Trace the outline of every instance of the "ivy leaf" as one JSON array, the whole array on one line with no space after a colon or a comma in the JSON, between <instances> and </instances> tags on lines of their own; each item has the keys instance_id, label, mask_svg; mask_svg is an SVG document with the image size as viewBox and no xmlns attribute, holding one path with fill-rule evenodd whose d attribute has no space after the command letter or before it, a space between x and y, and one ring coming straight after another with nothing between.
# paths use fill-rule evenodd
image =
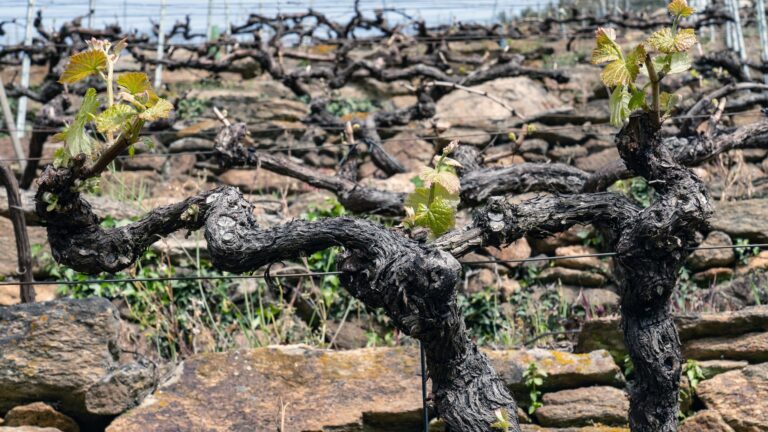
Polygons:
<instances>
[{"instance_id":1,"label":"ivy leaf","mask_svg":"<svg viewBox=\"0 0 768 432\"><path fill-rule=\"evenodd\" d=\"M173 105L165 99L158 98L156 102L151 106L141 113L139 114L139 118L146 121L153 121L162 118L168 118L171 110L173 109Z\"/></svg>"},{"instance_id":2,"label":"ivy leaf","mask_svg":"<svg viewBox=\"0 0 768 432\"><path fill-rule=\"evenodd\" d=\"M625 86L619 84L613 91L610 97L609 103L610 107L610 123L617 127L621 127L629 114L629 107L630 95Z\"/></svg>"},{"instance_id":3,"label":"ivy leaf","mask_svg":"<svg viewBox=\"0 0 768 432\"><path fill-rule=\"evenodd\" d=\"M623 58L623 54L621 49L615 41L615 30L611 28L605 28L599 27L596 32L596 47L593 51L591 60L592 64L600 64L617 60Z\"/></svg>"},{"instance_id":4,"label":"ivy leaf","mask_svg":"<svg viewBox=\"0 0 768 432\"><path fill-rule=\"evenodd\" d=\"M694 30L692 29L681 29L675 35L670 28L665 27L657 31L650 36L647 42L659 51L667 54L686 51L692 47L697 41Z\"/></svg>"},{"instance_id":5,"label":"ivy leaf","mask_svg":"<svg viewBox=\"0 0 768 432\"><path fill-rule=\"evenodd\" d=\"M118 86L119 86L132 95L139 94L151 89L151 86L148 78L146 74L141 72L127 72L118 76L116 81Z\"/></svg>"},{"instance_id":6,"label":"ivy leaf","mask_svg":"<svg viewBox=\"0 0 768 432\"><path fill-rule=\"evenodd\" d=\"M67 65L59 80L60 84L72 84L82 80L93 74L97 73L105 69L107 65L107 58L105 52L98 50L87 50L71 56Z\"/></svg>"},{"instance_id":7,"label":"ivy leaf","mask_svg":"<svg viewBox=\"0 0 768 432\"><path fill-rule=\"evenodd\" d=\"M92 139L86 132L85 127L88 122L93 119L98 109L99 105L95 88L89 88L84 97L79 110L75 117L74 121L62 131L53 136L54 142L65 142L66 155L62 154L61 163L68 164L70 158L84 152L88 156L92 155L93 143Z\"/></svg>"},{"instance_id":8,"label":"ivy leaf","mask_svg":"<svg viewBox=\"0 0 768 432\"><path fill-rule=\"evenodd\" d=\"M123 126L136 116L137 114L136 110L131 106L124 104L116 104L101 113L96 117L95 122L98 131L103 133L116 132L123 128Z\"/></svg>"},{"instance_id":9,"label":"ivy leaf","mask_svg":"<svg viewBox=\"0 0 768 432\"><path fill-rule=\"evenodd\" d=\"M691 16L695 12L694 8L689 6L686 0L673 0L668 6L668 10L672 15L683 18Z\"/></svg>"},{"instance_id":10,"label":"ivy leaf","mask_svg":"<svg viewBox=\"0 0 768 432\"><path fill-rule=\"evenodd\" d=\"M606 66L601 75L601 79L605 85L611 87L619 85L628 85L636 80L640 70L640 66L644 61L646 54L644 47L639 45L624 58L621 58L610 63Z\"/></svg>"}]
</instances>

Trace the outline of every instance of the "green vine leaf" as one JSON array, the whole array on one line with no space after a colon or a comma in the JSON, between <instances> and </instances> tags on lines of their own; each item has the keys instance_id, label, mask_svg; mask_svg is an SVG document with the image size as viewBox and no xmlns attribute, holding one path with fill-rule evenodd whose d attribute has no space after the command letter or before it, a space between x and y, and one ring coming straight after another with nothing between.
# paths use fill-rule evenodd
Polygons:
<instances>
[{"instance_id":1,"label":"green vine leaf","mask_svg":"<svg viewBox=\"0 0 768 432\"><path fill-rule=\"evenodd\" d=\"M621 127L630 114L630 110L629 105L631 97L629 92L627 91L627 87L623 85L620 85L615 88L611 94L609 102L610 112L610 123L615 126Z\"/></svg>"},{"instance_id":2,"label":"green vine leaf","mask_svg":"<svg viewBox=\"0 0 768 432\"><path fill-rule=\"evenodd\" d=\"M157 120L161 118L168 118L173 107L171 103L164 99L158 98L153 105L148 108L144 111L139 114L139 118L146 121L153 121Z\"/></svg>"},{"instance_id":3,"label":"green vine leaf","mask_svg":"<svg viewBox=\"0 0 768 432\"><path fill-rule=\"evenodd\" d=\"M660 76L664 76L669 75L683 73L691 69L692 65L692 60L688 53L684 52L676 53L658 55L652 58L654 68ZM647 75L647 71L643 68L643 73Z\"/></svg>"},{"instance_id":4,"label":"green vine leaf","mask_svg":"<svg viewBox=\"0 0 768 432\"><path fill-rule=\"evenodd\" d=\"M66 67L59 80L60 84L72 84L82 80L93 74L99 73L107 68L107 58L105 52L98 50L88 50L72 55Z\"/></svg>"},{"instance_id":5,"label":"green vine leaf","mask_svg":"<svg viewBox=\"0 0 768 432\"><path fill-rule=\"evenodd\" d=\"M660 107L666 117L676 106L680 102L681 98L679 95L667 93L668 92L661 92L659 99L660 103Z\"/></svg>"},{"instance_id":6,"label":"green vine leaf","mask_svg":"<svg viewBox=\"0 0 768 432\"><path fill-rule=\"evenodd\" d=\"M639 45L624 58L616 60L608 64L604 69L601 75L601 79L605 85L612 87L618 85L629 85L635 81L640 70L640 66L644 61L646 53L643 45Z\"/></svg>"},{"instance_id":7,"label":"green vine leaf","mask_svg":"<svg viewBox=\"0 0 768 432\"><path fill-rule=\"evenodd\" d=\"M451 194L458 194L460 187L460 180L452 169L448 169L448 167L444 167L443 169L435 169L426 167L422 170L419 176L422 180L424 187L428 188L435 184L437 184L443 187Z\"/></svg>"},{"instance_id":8,"label":"green vine leaf","mask_svg":"<svg viewBox=\"0 0 768 432\"><path fill-rule=\"evenodd\" d=\"M669 67L667 71L666 69L666 74L677 74L685 72L691 69L692 65L692 60L688 53L684 52L668 54L669 60Z\"/></svg>"},{"instance_id":9,"label":"green vine leaf","mask_svg":"<svg viewBox=\"0 0 768 432\"><path fill-rule=\"evenodd\" d=\"M601 27L596 30L596 46L593 50L591 60L592 64L600 64L614 61L623 58L623 53L621 49L615 41L616 36L614 28L603 28Z\"/></svg>"},{"instance_id":10,"label":"green vine leaf","mask_svg":"<svg viewBox=\"0 0 768 432\"><path fill-rule=\"evenodd\" d=\"M433 237L437 237L453 228L455 224L455 215L459 200L458 195L449 191L443 186L437 183L433 183L430 187L419 187L407 197L404 203L408 216L405 220L406 225L424 227L430 229Z\"/></svg>"},{"instance_id":11,"label":"green vine leaf","mask_svg":"<svg viewBox=\"0 0 768 432\"><path fill-rule=\"evenodd\" d=\"M118 76L116 81L117 85L133 96L151 89L151 86L148 78L146 74L141 72L127 72Z\"/></svg>"},{"instance_id":12,"label":"green vine leaf","mask_svg":"<svg viewBox=\"0 0 768 432\"><path fill-rule=\"evenodd\" d=\"M675 35L671 29L666 27L652 34L647 41L648 43L659 51L666 54L682 52L686 51L696 44L697 40L695 33L693 29L681 29Z\"/></svg>"},{"instance_id":13,"label":"green vine leaf","mask_svg":"<svg viewBox=\"0 0 768 432\"><path fill-rule=\"evenodd\" d=\"M596 46L592 53L592 64L610 63L604 69L601 75L601 80L606 86L613 87L619 85L628 85L636 80L640 70L640 65L643 64L646 54L645 47L641 44L637 46L625 56L621 48L615 41L615 30L608 28L599 28L596 33Z\"/></svg>"},{"instance_id":14,"label":"green vine leaf","mask_svg":"<svg viewBox=\"0 0 768 432\"><path fill-rule=\"evenodd\" d=\"M136 110L131 106L124 104L117 104L110 107L101 113L96 117L95 122L98 131L102 133L116 132L124 128L125 125L137 116Z\"/></svg>"},{"instance_id":15,"label":"green vine leaf","mask_svg":"<svg viewBox=\"0 0 768 432\"><path fill-rule=\"evenodd\" d=\"M631 93L630 99L628 103L628 109L630 112L634 111L638 109L646 109L647 107L644 91L637 89L633 89Z\"/></svg>"},{"instance_id":16,"label":"green vine leaf","mask_svg":"<svg viewBox=\"0 0 768 432\"><path fill-rule=\"evenodd\" d=\"M674 16L684 18L691 16L695 12L694 8L689 6L686 0L673 0L668 6L668 11Z\"/></svg>"},{"instance_id":17,"label":"green vine leaf","mask_svg":"<svg viewBox=\"0 0 768 432\"><path fill-rule=\"evenodd\" d=\"M437 197L433 198L432 202L428 203L429 190L423 190L427 193L420 193L412 194L406 202L407 206L413 209L414 213L410 218L413 225L420 226L430 229L433 237L439 236L453 228L455 224L455 216L456 206L455 202L441 197Z\"/></svg>"},{"instance_id":18,"label":"green vine leaf","mask_svg":"<svg viewBox=\"0 0 768 432\"><path fill-rule=\"evenodd\" d=\"M64 150L56 157L56 162L61 166L66 166L71 158L81 153L91 156L93 148L93 140L87 133L85 129L86 124L93 119L99 107L99 102L94 88L89 88L84 97L80 108L73 122L62 131L56 134L52 138L53 142L65 142Z\"/></svg>"}]
</instances>

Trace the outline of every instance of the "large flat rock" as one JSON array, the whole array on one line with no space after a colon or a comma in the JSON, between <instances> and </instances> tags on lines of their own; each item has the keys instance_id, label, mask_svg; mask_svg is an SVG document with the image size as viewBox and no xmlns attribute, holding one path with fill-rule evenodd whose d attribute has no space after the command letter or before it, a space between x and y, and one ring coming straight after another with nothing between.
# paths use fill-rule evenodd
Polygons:
<instances>
[{"instance_id":1,"label":"large flat rock","mask_svg":"<svg viewBox=\"0 0 768 432\"><path fill-rule=\"evenodd\" d=\"M629 400L627 395L624 391L611 387L583 387L578 389L564 390L552 393L548 393L543 396L543 406L536 410L535 416L543 426L562 427L587 426L593 424L618 425L626 425L628 421Z\"/></svg>"},{"instance_id":2,"label":"large flat rock","mask_svg":"<svg viewBox=\"0 0 768 432\"><path fill-rule=\"evenodd\" d=\"M716 411L729 426L736 432L755 432L768 430L768 362L720 374L709 380L702 381L697 388L697 395L708 409Z\"/></svg>"},{"instance_id":3,"label":"large flat rock","mask_svg":"<svg viewBox=\"0 0 768 432\"><path fill-rule=\"evenodd\" d=\"M435 119L444 120L456 126L487 127L492 127L499 122L512 119L514 115L501 105L482 95L463 91L454 91L437 101ZM558 98L547 91L542 84L527 77L511 77L497 79L472 87L472 89L491 94L502 100L522 117L529 117L564 105Z\"/></svg>"},{"instance_id":4,"label":"large flat rock","mask_svg":"<svg viewBox=\"0 0 768 432\"><path fill-rule=\"evenodd\" d=\"M615 386L624 386L624 379L619 368L607 351L599 350L583 354L576 354L540 349L527 350L486 351L495 369L514 392L525 391L523 373L530 363L536 363L539 368L547 373L547 378L541 388L546 391L575 388L592 385Z\"/></svg>"},{"instance_id":5,"label":"large flat rock","mask_svg":"<svg viewBox=\"0 0 768 432\"><path fill-rule=\"evenodd\" d=\"M534 425L525 424L521 426L521 432L630 432L628 428L598 425L582 427L564 428L551 428Z\"/></svg>"},{"instance_id":6,"label":"large flat rock","mask_svg":"<svg viewBox=\"0 0 768 432\"><path fill-rule=\"evenodd\" d=\"M64 299L46 302L0 307L0 415L16 406L34 402L48 402L55 406L57 410L84 423L99 422L108 417L118 414L135 405L154 385L154 372L151 367L144 367L121 357L121 332L125 331L112 304L102 297L83 300Z\"/></svg>"},{"instance_id":7,"label":"large flat rock","mask_svg":"<svg viewBox=\"0 0 768 432\"><path fill-rule=\"evenodd\" d=\"M728 344L727 339L750 333L768 332L768 306L753 306L736 311L705 313L695 315L675 316L675 322L685 347L697 339L716 338L713 342ZM621 319L617 316L587 320L582 327L576 348L576 352L589 352L600 349L608 350L615 356L621 356L626 352L619 324ZM724 358L737 360L745 357L729 357L724 353ZM711 355L702 359L713 359Z\"/></svg>"},{"instance_id":8,"label":"large flat rock","mask_svg":"<svg viewBox=\"0 0 768 432\"><path fill-rule=\"evenodd\" d=\"M698 412L681 423L678 432L734 432L734 430L725 422L720 414L712 410L703 410Z\"/></svg>"},{"instance_id":9,"label":"large flat rock","mask_svg":"<svg viewBox=\"0 0 768 432\"><path fill-rule=\"evenodd\" d=\"M753 363L768 362L768 332L757 332L731 337L717 337L697 339L689 341L684 345L684 357L700 360L713 360L726 358L732 360L745 360Z\"/></svg>"},{"instance_id":10,"label":"large flat rock","mask_svg":"<svg viewBox=\"0 0 768 432\"><path fill-rule=\"evenodd\" d=\"M235 352L198 355L180 365L174 378L162 386L140 406L117 418L108 428L109 432L202 430L211 431L232 431L277 430L281 409L285 416L285 429L293 431L420 431L421 406L419 354L416 348L369 348L346 351L319 350L304 346L276 346ZM576 386L595 380L611 385L621 383L616 365L606 351L581 355L540 350L487 352L497 370L513 389L522 387L522 372L530 362L537 362L542 370L548 374L545 386Z\"/></svg>"},{"instance_id":11,"label":"large flat rock","mask_svg":"<svg viewBox=\"0 0 768 432\"><path fill-rule=\"evenodd\" d=\"M710 222L713 229L725 232L732 237L745 238L755 241L762 242L768 241L768 199L750 199L724 202L720 201L715 202L715 213Z\"/></svg>"},{"instance_id":12,"label":"large flat rock","mask_svg":"<svg viewBox=\"0 0 768 432\"><path fill-rule=\"evenodd\" d=\"M281 346L245 351L198 355L179 365L177 377L162 387L139 407L116 419L108 428L109 432L150 431L161 432L202 430L209 431L278 431L283 413L285 430L297 431L346 430L361 430L363 422L369 418L375 422L387 421L388 430L418 430L420 423L421 383L418 351L403 349L368 349L338 352L312 349L304 346Z\"/></svg>"}]
</instances>

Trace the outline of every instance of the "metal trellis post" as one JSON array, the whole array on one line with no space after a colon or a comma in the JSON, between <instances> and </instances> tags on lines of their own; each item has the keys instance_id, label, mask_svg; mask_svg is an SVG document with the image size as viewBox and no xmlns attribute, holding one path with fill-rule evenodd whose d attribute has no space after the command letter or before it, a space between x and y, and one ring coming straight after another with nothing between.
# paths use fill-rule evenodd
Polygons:
<instances>
[{"instance_id":1,"label":"metal trellis post","mask_svg":"<svg viewBox=\"0 0 768 432\"><path fill-rule=\"evenodd\" d=\"M734 42L738 49L739 57L742 64L743 71L747 79L750 79L750 73L747 61L748 61L741 22L739 4L738 0L731 0L730 2L734 20L735 39Z\"/></svg>"},{"instance_id":2,"label":"metal trellis post","mask_svg":"<svg viewBox=\"0 0 768 432\"><path fill-rule=\"evenodd\" d=\"M160 62L163 60L164 53L165 33L165 25L164 25L166 9L166 0L162 0L161 3L159 27L158 28L158 35L157 56L158 64L156 65L154 81L154 86L157 90L162 85L162 73L163 67Z\"/></svg>"},{"instance_id":3,"label":"metal trellis post","mask_svg":"<svg viewBox=\"0 0 768 432\"><path fill-rule=\"evenodd\" d=\"M26 166L26 160L24 159L25 155L16 132L11 110L9 105L4 86L4 84L0 76L0 107L2 108L2 112L11 140L14 152L18 160L18 162L22 172L23 172Z\"/></svg>"},{"instance_id":4,"label":"metal trellis post","mask_svg":"<svg viewBox=\"0 0 768 432\"><path fill-rule=\"evenodd\" d=\"M761 58L764 64L768 63L768 26L766 21L765 6L765 0L756 0L757 20L761 45ZM768 85L768 72L764 74L764 82Z\"/></svg>"},{"instance_id":5,"label":"metal trellis post","mask_svg":"<svg viewBox=\"0 0 768 432\"><path fill-rule=\"evenodd\" d=\"M95 0L89 0L89 8L88 23L88 27L89 29L93 29L93 21L95 10Z\"/></svg>"},{"instance_id":6,"label":"metal trellis post","mask_svg":"<svg viewBox=\"0 0 768 432\"><path fill-rule=\"evenodd\" d=\"M211 40L213 35L212 33L213 27L212 18L213 0L209 0L208 2L207 13L206 36L207 40Z\"/></svg>"},{"instance_id":7,"label":"metal trellis post","mask_svg":"<svg viewBox=\"0 0 768 432\"><path fill-rule=\"evenodd\" d=\"M423 344L420 340L419 344L420 350L421 380L422 404L423 413L423 432L429 432L429 416L427 400L427 379L426 356Z\"/></svg>"},{"instance_id":8,"label":"metal trellis post","mask_svg":"<svg viewBox=\"0 0 768 432\"><path fill-rule=\"evenodd\" d=\"M16 126L16 131L17 137L22 138L24 135L26 116L27 104L27 96L21 96L18 100ZM31 45L32 39L33 12L35 4L35 0L28 0L26 21L25 26L25 34L24 45L27 46ZM30 55L24 52L22 63L21 88L25 90L29 88L30 71L31 63Z\"/></svg>"}]
</instances>

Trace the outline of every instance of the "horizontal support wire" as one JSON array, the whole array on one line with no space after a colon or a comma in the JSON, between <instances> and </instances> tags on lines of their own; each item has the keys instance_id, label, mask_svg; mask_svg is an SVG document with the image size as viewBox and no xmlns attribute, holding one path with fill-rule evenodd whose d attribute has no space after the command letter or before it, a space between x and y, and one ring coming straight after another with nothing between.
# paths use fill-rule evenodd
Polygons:
<instances>
[{"instance_id":1,"label":"horizontal support wire","mask_svg":"<svg viewBox=\"0 0 768 432\"><path fill-rule=\"evenodd\" d=\"M514 122L521 125L507 128L508 131L527 130L527 125L544 120L560 119L567 120L575 118L567 111L549 113L543 112L527 119L518 117ZM326 130L344 131L346 126L309 123L304 127L287 127L279 126L249 129L249 132L256 133L291 131L303 131L310 127L317 127ZM453 116L439 115L435 120L450 120L454 119L465 120L487 120L498 123L503 127L500 123L507 120L488 115L459 115ZM563 130L580 129L590 126L609 125L607 120L601 123L569 124L542 128L536 127L536 132L542 132ZM376 127L377 131L399 132L418 131L428 130L430 127L396 126L390 127ZM683 114L664 118L669 120L682 119L709 118L712 114L703 114L689 115ZM145 130L144 135L181 134L185 131L167 130L151 131ZM60 132L62 128L50 127L46 128L36 128L28 129L27 132ZM748 110L729 111L725 110L722 115L738 116L744 114L748 114ZM457 124L456 127L473 127L473 125ZM202 119L214 120L214 117L198 116ZM0 127L0 132L9 132L8 128ZM487 133L499 133L504 131L492 131L482 130ZM190 133L189 137L196 136L200 133ZM368 114L373 114L384 111L372 111ZM218 133L212 131L202 133ZM247 126L254 126L258 124L250 124Z\"/></svg>"},{"instance_id":2,"label":"horizontal support wire","mask_svg":"<svg viewBox=\"0 0 768 432\"><path fill-rule=\"evenodd\" d=\"M49 280L29 282L15 281L1 281L0 286L34 285L70 285L104 283L151 282L176 281L211 280L246 279L288 278L336 275L343 274L339 271L327 271L325 272L312 272L279 274L235 275L195 276L182 276L151 278L96 279L76 281L67 280L53 281ZM467 266L487 264L518 263L523 263L539 261L550 261L566 259L593 258L604 258L617 256L618 252L605 252L601 253L555 256L544 256L516 259L504 259L464 261L460 263ZM753 243L749 244L714 246L702 246L686 249L690 251L722 249L762 248L768 248L768 243Z\"/></svg>"},{"instance_id":3,"label":"horizontal support wire","mask_svg":"<svg viewBox=\"0 0 768 432\"><path fill-rule=\"evenodd\" d=\"M391 138L381 139L379 143L420 140L449 140L482 136L504 135L513 132L522 132L527 130L524 126L502 130L452 135L428 135L403 138ZM253 147L259 152L309 151L353 146L355 144L338 143L334 144L326 144L315 146L288 146L264 148ZM161 157L174 157L178 155L198 155L215 154L217 151L198 151L163 153L143 153L132 155L118 155L117 159L127 159ZM584 129L584 125L565 125L545 128L538 128L532 134L567 130ZM9 162L32 161L51 162L55 159L48 157L36 157L32 158L0 158L0 162ZM306 128L264 128L250 131L254 133L287 131L294 130L300 131ZM377 130L387 130L399 132L423 131L424 128L382 128ZM216 136L219 132L209 131L178 138L180 139L207 136ZM616 133L599 133L586 130L586 134L597 137L613 137ZM167 134L178 134L178 131L160 131L154 132L139 133L147 136ZM671 116L670 119L702 118L709 118L711 115L700 115L688 116ZM30 132L59 132L61 129L34 129ZM323 127L323 129L342 131L343 127ZM743 112L724 113L735 116ZM7 128L0 128L0 132L8 132Z\"/></svg>"},{"instance_id":4,"label":"horizontal support wire","mask_svg":"<svg viewBox=\"0 0 768 432\"><path fill-rule=\"evenodd\" d=\"M509 128L505 131L522 131L527 129L526 125L530 123L541 122L542 120L559 119L569 120L575 117L564 112L548 114L544 112L542 117L535 116L528 119L520 118L514 122L522 125ZM310 123L305 127L271 127L248 129L253 133L258 133L292 131L305 131L308 127L315 126L325 130L332 130L343 131L345 126L314 124ZM466 120L486 120L500 122L496 117L485 115L465 116L437 116L437 120L449 120L453 119ZM571 124L541 128L537 127L535 132L545 132L562 130L583 129L589 125L585 124ZM426 127L408 127L397 126L393 127L376 127L377 131L399 132L420 131L430 129ZM709 118L712 114L697 114L695 115L681 115L665 117L670 120L681 119ZM156 135L179 134L184 131L167 130L153 131L143 131L142 135ZM61 128L52 127L48 128L36 128L28 129L27 132L60 132ZM722 115L738 116L744 114L748 114L748 110L730 111L725 110ZM608 121L600 123L592 123L588 126L609 125ZM487 134L503 133L504 131L492 131L482 130ZM471 125L457 124L456 127L474 127ZM8 128L0 127L0 132L9 132ZM191 137L199 136L200 132L187 135ZM202 134L215 134L215 131L209 131ZM198 117L212 120L212 117ZM372 114L381 111L371 111Z\"/></svg>"}]
</instances>

